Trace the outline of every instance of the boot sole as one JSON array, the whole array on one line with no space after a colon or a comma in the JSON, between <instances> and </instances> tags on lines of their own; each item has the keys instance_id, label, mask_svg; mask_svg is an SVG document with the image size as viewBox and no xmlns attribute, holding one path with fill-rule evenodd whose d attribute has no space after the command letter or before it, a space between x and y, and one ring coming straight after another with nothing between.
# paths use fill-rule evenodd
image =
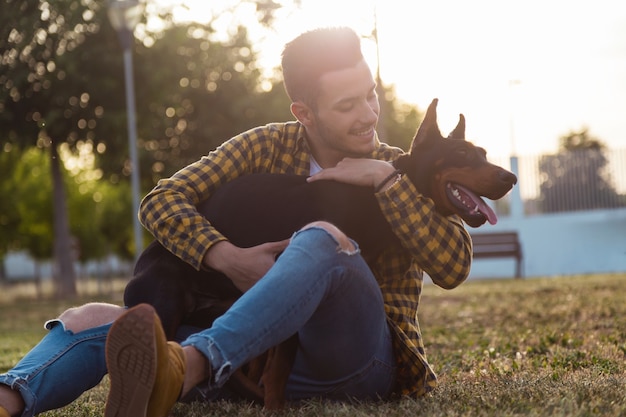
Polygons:
<instances>
[{"instance_id":1,"label":"boot sole","mask_svg":"<svg viewBox=\"0 0 626 417\"><path fill-rule=\"evenodd\" d=\"M105 417L146 417L147 407L155 381L156 375L155 314L152 306L141 304L127 311L114 322L109 332L106 343L106 361L109 373L110 383L110 389L105 410Z\"/></svg>"}]
</instances>

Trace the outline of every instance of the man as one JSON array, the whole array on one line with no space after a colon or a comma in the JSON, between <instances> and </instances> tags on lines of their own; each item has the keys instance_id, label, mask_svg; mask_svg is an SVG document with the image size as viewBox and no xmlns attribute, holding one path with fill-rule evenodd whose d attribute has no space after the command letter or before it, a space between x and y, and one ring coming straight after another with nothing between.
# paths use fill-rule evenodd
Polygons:
<instances>
[{"instance_id":1,"label":"man","mask_svg":"<svg viewBox=\"0 0 626 417\"><path fill-rule=\"evenodd\" d=\"M106 410L106 416L165 416L176 401L198 384L218 391L236 368L297 332L300 342L286 392L287 398L384 399L394 394L419 396L435 388L436 377L425 357L417 316L424 270L441 287L454 288L467 278L471 262L471 241L458 217L444 218L435 212L432 201L422 196L405 176L395 173L391 162L403 152L379 142L375 130L380 110L372 74L362 55L358 36L348 28L331 28L304 33L285 46L282 62L284 81L296 122L269 124L233 137L207 156L160 182L144 199L139 213L143 224L169 250L198 269L210 267L225 273L244 294L211 328L187 337L181 344L166 341L159 321L151 307L141 305L127 311L112 305L92 304L69 310L48 325L51 333L0 381L14 390L0 385L0 404L13 415L28 415L66 404L94 385L109 371L111 384ZM289 241L268 243L251 248L236 248L195 210L195 205L209 197L217 187L239 176L257 172L308 174L311 181L329 179L371 187L402 245L402 249L388 250L368 266L359 254L357 243L327 222L315 222L298 231ZM79 374L69 368L75 356L87 358ZM107 362L102 351L105 337Z\"/></svg>"}]
</instances>

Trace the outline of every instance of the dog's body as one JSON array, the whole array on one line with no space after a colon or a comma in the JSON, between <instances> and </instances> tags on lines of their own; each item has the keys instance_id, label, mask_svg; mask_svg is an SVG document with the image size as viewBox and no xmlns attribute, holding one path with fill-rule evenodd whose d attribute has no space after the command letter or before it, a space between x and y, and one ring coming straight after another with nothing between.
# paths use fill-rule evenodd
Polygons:
<instances>
[{"instance_id":1,"label":"dog's body","mask_svg":"<svg viewBox=\"0 0 626 417\"><path fill-rule=\"evenodd\" d=\"M286 239L303 226L315 220L328 220L358 243L366 260L374 260L385 248L401 245L380 209L373 189L330 181L307 182L304 176L269 174L255 174L241 177L220 187L212 197L198 206L198 211L234 244L241 247L251 247L262 243ZM458 214L472 227L478 227L486 221L496 223L495 213L480 199L481 195L494 200L503 197L517 181L513 174L488 162L483 150L464 140L464 119L461 115L458 125L447 139L442 137L436 122L436 99L430 106L412 144L411 152L394 161L394 166L410 179L424 196L432 199L438 212L443 215ZM135 269L135 276L126 289L125 302L129 307L146 301L155 307L164 325L166 333L171 339L181 322L204 328L210 327L214 319L223 313L241 294L228 278L214 271L197 271L157 243L152 243L140 256ZM296 348L293 340L266 368L263 380L265 391L256 390L252 395L263 397L267 408L280 407L284 401L283 391Z\"/></svg>"}]
</instances>

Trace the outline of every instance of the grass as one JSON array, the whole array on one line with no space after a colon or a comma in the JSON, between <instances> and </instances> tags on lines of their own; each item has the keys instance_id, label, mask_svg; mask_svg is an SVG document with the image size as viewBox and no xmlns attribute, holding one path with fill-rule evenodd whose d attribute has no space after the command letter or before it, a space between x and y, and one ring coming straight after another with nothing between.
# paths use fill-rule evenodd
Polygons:
<instances>
[{"instance_id":1,"label":"grass","mask_svg":"<svg viewBox=\"0 0 626 417\"><path fill-rule=\"evenodd\" d=\"M334 404L322 401L311 401L277 414L288 417L337 416L427 416L431 417L496 416L626 416L626 274L538 279L469 281L451 292L426 284L421 304L420 319L428 356L440 376L440 386L433 394L421 399L405 399L379 404ZM41 323L69 306L96 297L92 295L70 303L54 301L26 301L23 297L0 303L0 371L6 370L44 334ZM220 403L214 404L177 404L171 415L176 417L235 416L262 416L267 414L257 407L242 403ZM42 414L46 417L102 416L108 381L103 382L70 406ZM120 295L114 291L103 299L119 302Z\"/></svg>"}]
</instances>

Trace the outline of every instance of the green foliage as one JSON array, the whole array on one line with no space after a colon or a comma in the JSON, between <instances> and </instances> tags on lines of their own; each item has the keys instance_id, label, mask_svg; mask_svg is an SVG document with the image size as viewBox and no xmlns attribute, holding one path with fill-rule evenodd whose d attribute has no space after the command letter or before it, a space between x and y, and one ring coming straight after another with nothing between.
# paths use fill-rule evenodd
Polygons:
<instances>
[{"instance_id":1,"label":"green foliage","mask_svg":"<svg viewBox=\"0 0 626 417\"><path fill-rule=\"evenodd\" d=\"M378 86L382 93L378 95L381 106L381 113L378 127L379 137L381 141L408 151L411 143L424 115L420 112L417 107L411 104L403 102L397 98L393 85L388 87Z\"/></svg>"},{"instance_id":2,"label":"green foliage","mask_svg":"<svg viewBox=\"0 0 626 417\"><path fill-rule=\"evenodd\" d=\"M30 254L37 259L49 259L52 251L53 235L53 219L51 193L52 186L49 159L45 151L37 148L31 148L22 154L21 163L17 165L12 177L15 184L19 184L13 195L17 202L17 209L21 218L17 231L18 235L16 246L27 249Z\"/></svg>"},{"instance_id":3,"label":"green foliage","mask_svg":"<svg viewBox=\"0 0 626 417\"><path fill-rule=\"evenodd\" d=\"M605 170L608 161L604 153L605 145L598 139L591 136L586 128L578 132L571 132L560 138L560 145L561 149L556 155L545 155L540 158L539 165L542 181L540 187L542 212L551 212L585 210L626 206L626 196L620 196L616 191L608 174Z\"/></svg>"},{"instance_id":4,"label":"green foliage","mask_svg":"<svg viewBox=\"0 0 626 417\"><path fill-rule=\"evenodd\" d=\"M260 73L255 64L255 58L245 30L241 28L226 42L211 42L211 27L195 26L175 26L165 31L151 48L138 48L135 61L137 77L138 125L142 155L142 170L152 175L152 184L161 177L169 175L183 166L194 161L234 135L253 126L256 121L255 117Z\"/></svg>"},{"instance_id":5,"label":"green foliage","mask_svg":"<svg viewBox=\"0 0 626 417\"><path fill-rule=\"evenodd\" d=\"M3 58L0 65L0 128L8 139L26 146L36 144L40 127L47 126L49 134L57 141L71 141L72 135L80 129L76 122L89 113L84 104L88 101L88 96L84 96L85 90L81 84L84 79L73 68L75 53L89 36L99 30L99 21L93 20L100 8L100 2L81 2L77 0L60 0L55 2L35 1L24 2L14 1L4 1L0 22L0 49Z\"/></svg>"},{"instance_id":6,"label":"green foliage","mask_svg":"<svg viewBox=\"0 0 626 417\"><path fill-rule=\"evenodd\" d=\"M3 209L0 218L2 226L0 253L4 254L6 251L24 249L37 259L50 259L52 254L53 225L52 206L52 187L49 156L47 150L33 147L21 152L16 148L9 152L0 153L1 169L8 180L0 183L2 194L12 198L3 198L1 204ZM89 164L64 173L71 232L74 239L80 260L98 259L111 253L116 253L127 259L131 258L130 246L132 241L132 215L130 196L130 188L127 183L113 184L101 180L101 173ZM73 158L67 148L63 154L67 163L75 164L78 158Z\"/></svg>"},{"instance_id":7,"label":"green foliage","mask_svg":"<svg viewBox=\"0 0 626 417\"><path fill-rule=\"evenodd\" d=\"M21 158L21 154L20 150L9 144L5 144L4 149L0 149L0 177L4 179L0 183L0 194L6 198L0 198L0 236L0 260L12 246L18 235L18 229L20 221L20 214L18 208L18 200L14 198L10 198L7 196L14 196L19 188L19 183L8 179L12 178Z\"/></svg>"},{"instance_id":8,"label":"green foliage","mask_svg":"<svg viewBox=\"0 0 626 417\"><path fill-rule=\"evenodd\" d=\"M85 144L82 148L81 157L74 157L66 148L65 157L66 163L75 164L75 168L69 174L66 180L68 192L68 208L70 216L70 227L72 234L76 241L80 261L99 259L111 254L115 254L129 260L133 258L133 230L132 223L133 217L130 185L126 182L114 184L108 181L102 180L102 171L94 167L94 156L89 145Z\"/></svg>"},{"instance_id":9,"label":"green foliage","mask_svg":"<svg viewBox=\"0 0 626 417\"><path fill-rule=\"evenodd\" d=\"M82 148L91 146L96 166L102 173L100 181L109 181L118 187L92 183L69 184L72 233L79 241L81 259L97 258L110 248L125 256L129 255L127 222L133 215L125 205L124 185L129 174L122 58L116 34L107 22L105 0L87 1L71 0L19 2L7 0L3 2L0 17L0 129L6 151L12 146L14 151L3 153L3 167L10 168L8 160L16 155L15 149L49 145L48 136L55 147L77 152ZM139 129L142 148L141 158L144 189L151 188L159 177L170 174L191 160L196 159L238 130L249 127L251 113L245 103L251 103L249 92L256 90L258 75L244 30L239 30L229 42L208 41L211 27L184 27L168 26L154 46L150 49L138 41L135 46ZM42 186L22 205L31 211L22 215L12 201L4 202L0 224L11 229L0 241L0 255L11 246L28 247L39 256L50 256L51 227L43 228L51 214L50 187ZM41 236L26 242L26 236L18 237L18 217L25 219L19 224L28 224L36 207L40 207L43 214L28 225L28 236ZM274 6L272 1L255 3L255 10L261 20L269 24ZM8 196L18 183L2 184Z\"/></svg>"},{"instance_id":10,"label":"green foliage","mask_svg":"<svg viewBox=\"0 0 626 417\"><path fill-rule=\"evenodd\" d=\"M560 137L559 140L559 149L566 151L570 151L590 149L599 150L605 149L606 147L601 140L591 135L588 128L584 128L579 131L571 131L567 134Z\"/></svg>"},{"instance_id":11,"label":"green foliage","mask_svg":"<svg viewBox=\"0 0 626 417\"><path fill-rule=\"evenodd\" d=\"M116 34L108 22L105 1L60 0L53 2L8 2L0 18L0 50L5 58L0 63L0 128L6 140L26 146L37 144L39 129L45 126L48 134L56 144L67 143L73 150L82 143L91 143L97 158L97 166L103 170L103 178L116 183L129 177L124 75L121 50ZM267 106L260 99L260 72L245 28L233 28L227 40L218 40L210 23L178 26L169 22L161 33L147 34L155 43L136 41L133 50L134 74L142 183L145 190L151 188L160 177L169 175L208 152L230 137L257 124L288 116L288 101L282 100L280 111L276 105ZM270 23L276 4L271 1L253 2L260 21Z\"/></svg>"},{"instance_id":12,"label":"green foliage","mask_svg":"<svg viewBox=\"0 0 626 417\"><path fill-rule=\"evenodd\" d=\"M60 0L19 2L6 0L0 15L0 51L2 55L0 62L0 127L3 142L18 144L23 148L31 146L50 147L53 183L50 194L55 199L46 214L53 215L55 226L44 233L43 227L28 226L31 239L26 246L35 257L50 257L51 240L55 243L55 281L58 285L58 296L74 293L74 271L71 257L72 249L65 205L63 184L55 157L62 143L74 148L80 140L89 140L99 128L113 126L98 123L106 108L88 84L95 85L94 79L106 85L106 78L100 75L103 71L109 80L114 77L106 72L108 54L102 54L103 45L112 43L106 41L107 32L91 47L85 47L85 43L98 35L104 18L103 1ZM43 226L46 215L38 219ZM104 97L108 100L107 92L103 92Z\"/></svg>"},{"instance_id":13,"label":"green foliage","mask_svg":"<svg viewBox=\"0 0 626 417\"><path fill-rule=\"evenodd\" d=\"M98 218L98 231L101 239L105 242L104 247L107 249L107 253L113 253L118 255L125 259L129 260L134 257L133 236L133 231L132 222L134 214L132 211L131 192L129 183L111 184L100 180L97 184L98 201L96 205L96 211Z\"/></svg>"},{"instance_id":14,"label":"green foliage","mask_svg":"<svg viewBox=\"0 0 626 417\"><path fill-rule=\"evenodd\" d=\"M83 156L88 160L86 166L78 167L67 177L68 201L68 206L70 221L70 228L75 241L79 261L100 259L113 253L127 259L132 259L131 247L133 240L133 234L132 222L133 218L130 185L124 182L115 185L101 179L102 172L94 168L92 162L93 154L88 151ZM78 158L73 158L66 152L67 157L70 163L79 163Z\"/></svg>"}]
</instances>

